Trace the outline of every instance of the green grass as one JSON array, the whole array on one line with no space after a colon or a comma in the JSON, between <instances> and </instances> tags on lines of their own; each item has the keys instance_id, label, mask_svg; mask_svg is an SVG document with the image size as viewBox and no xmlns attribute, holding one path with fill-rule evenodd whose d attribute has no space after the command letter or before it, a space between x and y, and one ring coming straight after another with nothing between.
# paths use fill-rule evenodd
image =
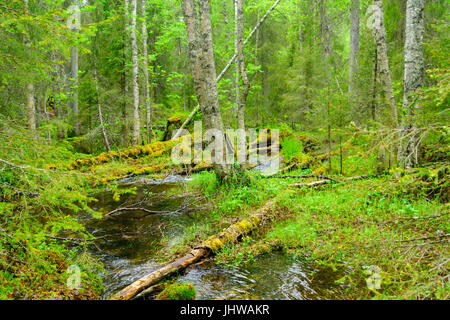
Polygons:
<instances>
[{"instance_id":1,"label":"green grass","mask_svg":"<svg viewBox=\"0 0 450 320\"><path fill-rule=\"evenodd\" d=\"M351 272L342 281L351 284L350 296L354 298L413 299L445 299L449 297L448 273L449 261L449 242L438 237L449 232L450 224L444 208L438 201L431 201L422 197L412 198L402 192L397 184L386 178L357 182L347 185L331 185L321 190L306 190L280 197L277 203L279 208L291 211L295 216L290 220L277 223L263 241L274 241L283 247L289 255L307 255L319 263L335 268L350 268ZM382 272L381 290L369 290L364 284L366 277L363 271L370 266L377 266ZM413 240L427 237L437 237L429 240Z\"/></svg>"}]
</instances>

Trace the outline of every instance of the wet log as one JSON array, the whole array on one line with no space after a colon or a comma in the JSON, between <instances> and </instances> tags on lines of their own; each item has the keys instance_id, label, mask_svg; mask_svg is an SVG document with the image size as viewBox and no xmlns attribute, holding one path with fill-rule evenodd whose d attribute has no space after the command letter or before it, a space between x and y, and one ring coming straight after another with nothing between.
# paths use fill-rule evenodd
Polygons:
<instances>
[{"instance_id":1,"label":"wet log","mask_svg":"<svg viewBox=\"0 0 450 320\"><path fill-rule=\"evenodd\" d=\"M186 255L158 269L134 282L108 299L113 300L129 300L145 290L147 288L156 284L168 276L174 273L179 272L185 269L189 266L217 252L224 246L241 240L244 235L249 233L256 229L263 220L268 217L272 210L272 202L270 201L248 218L230 226L222 231L222 233L213 236L204 241L199 247L193 249Z\"/></svg>"}]
</instances>

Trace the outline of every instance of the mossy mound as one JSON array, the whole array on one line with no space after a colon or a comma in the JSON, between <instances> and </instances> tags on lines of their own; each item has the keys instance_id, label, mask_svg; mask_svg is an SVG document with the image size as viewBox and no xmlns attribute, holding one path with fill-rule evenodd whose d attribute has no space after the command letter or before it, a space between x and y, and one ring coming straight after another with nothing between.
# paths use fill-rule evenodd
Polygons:
<instances>
[{"instance_id":1,"label":"mossy mound","mask_svg":"<svg viewBox=\"0 0 450 320\"><path fill-rule=\"evenodd\" d=\"M196 291L192 284L184 283L174 283L169 285L157 296L155 300L195 300L196 295Z\"/></svg>"}]
</instances>

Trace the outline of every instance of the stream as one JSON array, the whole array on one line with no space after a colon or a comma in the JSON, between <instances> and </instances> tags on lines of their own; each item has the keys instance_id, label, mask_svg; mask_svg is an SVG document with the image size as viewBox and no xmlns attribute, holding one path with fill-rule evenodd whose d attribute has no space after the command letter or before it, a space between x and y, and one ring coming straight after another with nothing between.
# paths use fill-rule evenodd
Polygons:
<instances>
[{"instance_id":1,"label":"stream","mask_svg":"<svg viewBox=\"0 0 450 320\"><path fill-rule=\"evenodd\" d=\"M111 217L98 220L94 219L87 213L81 215L80 219L86 227L97 239L91 250L92 254L98 257L105 267L105 272L102 276L105 288L103 299L156 269L170 259L170 248L182 241L186 227L201 223L182 209L189 203L189 196L176 196L184 193L184 179L180 177L172 177L164 180L135 180L123 181L127 185L136 185L136 193L123 195L119 202L114 201L112 192L105 192L97 196L98 202L93 203L93 209L101 209L106 212L140 201L139 206L148 210L165 211L161 214L150 215L142 211L122 212ZM334 282L343 276L342 272L334 272L327 268L319 268L311 261L289 257L279 252L273 252L256 257L255 261L239 267L218 265L212 259L187 269L176 281L190 282L196 289L198 300L217 299L281 299L285 300L324 299L345 299L345 287ZM146 299L155 298L149 295Z\"/></svg>"}]
</instances>

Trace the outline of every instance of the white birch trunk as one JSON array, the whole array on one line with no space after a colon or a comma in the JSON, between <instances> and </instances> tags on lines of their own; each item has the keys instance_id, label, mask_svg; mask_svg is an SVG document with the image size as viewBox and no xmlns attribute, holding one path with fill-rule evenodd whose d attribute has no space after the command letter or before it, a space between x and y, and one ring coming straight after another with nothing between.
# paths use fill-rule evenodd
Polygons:
<instances>
[{"instance_id":1,"label":"white birch trunk","mask_svg":"<svg viewBox=\"0 0 450 320\"><path fill-rule=\"evenodd\" d=\"M138 61L138 53L136 33L137 7L137 0L131 0L131 28L130 32L132 55L132 79L134 108L133 119L133 135L132 139L133 145L138 145L140 136L140 124L139 101L139 87L138 78L139 74Z\"/></svg>"},{"instance_id":2,"label":"white birch trunk","mask_svg":"<svg viewBox=\"0 0 450 320\"><path fill-rule=\"evenodd\" d=\"M355 89L355 76L359 70L359 64L358 60L359 52L359 46L360 20L359 16L360 6L360 0L352 0L351 10L350 27L350 50L349 73L349 90L350 98L353 100L356 94Z\"/></svg>"},{"instance_id":3,"label":"white birch trunk","mask_svg":"<svg viewBox=\"0 0 450 320\"><path fill-rule=\"evenodd\" d=\"M144 75L145 97L146 119L146 124L147 142L150 143L151 141L151 102L149 82L149 69L148 71L149 65L148 55L147 32L147 27L146 4L146 0L141 0L142 27L143 45L143 57L144 55L143 64L144 64L143 69Z\"/></svg>"},{"instance_id":4,"label":"white birch trunk","mask_svg":"<svg viewBox=\"0 0 450 320\"><path fill-rule=\"evenodd\" d=\"M404 57L405 61L404 68L404 86L403 109L407 111L408 117L402 121L402 138L400 142L398 156L399 164L406 168L418 167L418 154L419 142L417 138L416 129L411 118L420 107L417 101L413 100L411 94L418 91L424 85L425 73L423 42L425 27L424 10L425 12L425 0L408 0L406 7L406 19L405 42Z\"/></svg>"},{"instance_id":5,"label":"white birch trunk","mask_svg":"<svg viewBox=\"0 0 450 320\"><path fill-rule=\"evenodd\" d=\"M247 144L246 142L245 127L245 110L246 102L250 86L247 75L245 65L243 46L244 37L243 16L243 0L235 0L236 18L237 49L238 57L238 63L243 84L243 88L241 94L238 110L238 125L239 131L238 140L239 152L245 152Z\"/></svg>"},{"instance_id":6,"label":"white birch trunk","mask_svg":"<svg viewBox=\"0 0 450 320\"><path fill-rule=\"evenodd\" d=\"M398 117L397 106L394 98L390 73L386 41L386 34L384 22L382 0L374 0L373 3L375 10L375 20L373 25L373 29L376 42L377 50L379 80L381 82L385 97L385 102L389 109L389 123L392 128L395 128L398 124Z\"/></svg>"}]
</instances>

